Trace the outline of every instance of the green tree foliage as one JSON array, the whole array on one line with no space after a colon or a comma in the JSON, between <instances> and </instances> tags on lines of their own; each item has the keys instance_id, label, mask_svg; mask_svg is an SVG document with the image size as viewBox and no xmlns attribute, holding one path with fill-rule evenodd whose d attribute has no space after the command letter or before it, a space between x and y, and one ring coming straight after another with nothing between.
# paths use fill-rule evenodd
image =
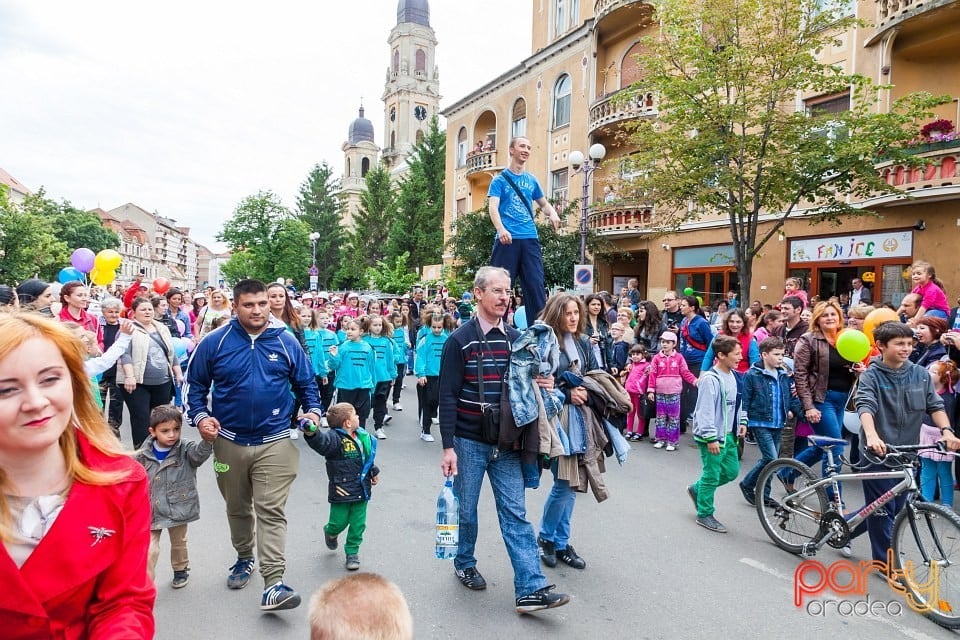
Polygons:
<instances>
[{"instance_id":1,"label":"green tree foliage","mask_svg":"<svg viewBox=\"0 0 960 640\"><path fill-rule=\"evenodd\" d=\"M632 88L631 101L641 92L658 96L658 119L639 121L630 141L640 151L633 157L640 176L632 187L656 205L656 225L665 233L690 220L719 214L728 220L743 299L750 299L753 260L788 218L807 214L812 223L866 213L848 202L895 190L879 178L874 163L881 154L898 161L911 161L905 144L918 133L920 120L929 117L928 109L944 100L923 94L908 95L886 109L877 109L877 100L886 93L864 77L844 74L839 67L819 60L818 53L831 47L836 36L855 25L855 19L816 0L714 0L704 3L681 0L661 0L655 5L659 32L644 39L645 54L637 57L643 76ZM851 91L851 109L840 113L805 112L794 107L798 95L841 95ZM773 219L759 234L761 213Z\"/></svg>"},{"instance_id":2,"label":"green tree foliage","mask_svg":"<svg viewBox=\"0 0 960 640\"><path fill-rule=\"evenodd\" d=\"M368 171L365 180L366 189L361 196L361 203L353 218L354 228L347 233L340 259L340 265L335 279L338 287L368 287L366 280L367 269L386 257L386 244L389 229L395 217L396 207L396 198L392 188L389 171L382 165Z\"/></svg>"},{"instance_id":3,"label":"green tree foliage","mask_svg":"<svg viewBox=\"0 0 960 640\"><path fill-rule=\"evenodd\" d=\"M333 178L333 169L324 162L314 166L301 186L297 202L298 216L299 220L306 224L310 232L318 232L320 236L316 243L316 264L318 271L318 281L321 288L327 288L331 284L339 266L344 236L340 216L341 204L337 194L340 188L340 181Z\"/></svg>"},{"instance_id":4,"label":"green tree foliage","mask_svg":"<svg viewBox=\"0 0 960 640\"><path fill-rule=\"evenodd\" d=\"M118 249L120 241L116 233L104 226L99 216L92 212L78 209L65 200L58 203L46 197L42 187L37 193L27 197L22 206L23 211L45 217L49 220L54 234L57 238L65 243L68 250L63 266L67 266L69 255L74 250L82 247L87 248L96 253L105 249Z\"/></svg>"},{"instance_id":5,"label":"green tree foliage","mask_svg":"<svg viewBox=\"0 0 960 640\"><path fill-rule=\"evenodd\" d=\"M376 290L386 293L402 294L410 290L419 280L419 274L410 268L408 254L404 253L399 256L378 261L375 267L368 268L366 277Z\"/></svg>"},{"instance_id":6,"label":"green tree foliage","mask_svg":"<svg viewBox=\"0 0 960 640\"><path fill-rule=\"evenodd\" d=\"M243 199L216 238L228 244L232 256L221 268L226 280L232 283L244 278L255 278L268 282L281 278L292 278L301 287L306 281L311 258L311 247L308 237L310 230L306 223L296 218L282 203L276 195L269 191L263 191Z\"/></svg>"},{"instance_id":7,"label":"green tree foliage","mask_svg":"<svg viewBox=\"0 0 960 640\"><path fill-rule=\"evenodd\" d=\"M447 245L454 258L454 278L457 283L472 283L476 271L482 266L488 265L495 233L486 207L461 215L453 222L453 233ZM542 247L545 282L546 287L560 286L567 288L573 287L573 266L579 262L580 244L580 234L561 223L560 231L555 231L550 224L537 222L536 226ZM587 247L590 254L622 259L624 253L607 241L588 231ZM573 200L563 211L559 212L562 222L579 210L578 200Z\"/></svg>"},{"instance_id":8,"label":"green tree foliage","mask_svg":"<svg viewBox=\"0 0 960 640\"><path fill-rule=\"evenodd\" d=\"M446 133L438 128L438 119L434 117L426 134L415 146L411 156L407 160L409 172L400 186L395 220L390 228L386 255L393 257L409 252L411 265L419 274L426 265L439 264L442 260Z\"/></svg>"},{"instance_id":9,"label":"green tree foliage","mask_svg":"<svg viewBox=\"0 0 960 640\"><path fill-rule=\"evenodd\" d=\"M56 237L51 219L32 210L21 209L15 206L8 200L6 187L0 186L0 246L0 282L13 286L26 279L37 276L47 280L52 280L59 269L69 264L67 258L69 254L67 244ZM41 195L28 196L28 200L42 198Z\"/></svg>"}]
</instances>

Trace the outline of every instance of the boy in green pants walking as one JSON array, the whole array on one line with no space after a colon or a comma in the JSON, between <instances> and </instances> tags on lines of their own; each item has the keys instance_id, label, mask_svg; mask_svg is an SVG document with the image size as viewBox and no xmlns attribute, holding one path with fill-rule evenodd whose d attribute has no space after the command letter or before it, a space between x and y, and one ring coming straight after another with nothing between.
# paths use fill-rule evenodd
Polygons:
<instances>
[{"instance_id":1,"label":"boy in green pants walking","mask_svg":"<svg viewBox=\"0 0 960 640\"><path fill-rule=\"evenodd\" d=\"M734 372L742 357L742 351L739 341L735 337L719 335L713 340L712 347L717 363L702 375L699 382L697 403L693 417L693 434L700 450L703 469L700 479L692 485L688 486L687 490L697 509L697 524L717 533L726 533L727 529L714 516L714 495L717 488L736 479L739 473L739 463L737 447L737 436L743 436L746 430L745 424L738 427L740 409L738 381Z\"/></svg>"},{"instance_id":2,"label":"boy in green pants walking","mask_svg":"<svg viewBox=\"0 0 960 640\"><path fill-rule=\"evenodd\" d=\"M378 483L379 468L374 464L377 442L369 433L359 427L359 418L353 406L347 403L339 403L331 406L327 413L329 431L305 434L305 440L310 448L326 458L326 468L329 481L328 499L330 503L330 513L328 522L324 528L324 541L329 550L335 550L338 545L338 535L348 529L344 549L346 556L345 568L352 572L360 568L359 549L366 524L366 512L371 493L371 486Z\"/></svg>"}]
</instances>

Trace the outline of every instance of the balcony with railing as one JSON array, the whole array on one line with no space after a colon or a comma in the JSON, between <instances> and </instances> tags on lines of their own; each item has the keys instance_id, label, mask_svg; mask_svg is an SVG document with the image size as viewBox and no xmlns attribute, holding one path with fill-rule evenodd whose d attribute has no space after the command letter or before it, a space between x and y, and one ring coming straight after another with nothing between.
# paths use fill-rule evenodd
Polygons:
<instances>
[{"instance_id":1,"label":"balcony with railing","mask_svg":"<svg viewBox=\"0 0 960 640\"><path fill-rule=\"evenodd\" d=\"M875 32L867 41L868 46L874 43L895 28L899 31L898 41L906 35L912 36L921 32L928 32L932 35L942 39L944 30L949 28L955 35L960 28L956 13L956 0L877 0L876 9Z\"/></svg>"},{"instance_id":2,"label":"balcony with railing","mask_svg":"<svg viewBox=\"0 0 960 640\"><path fill-rule=\"evenodd\" d=\"M594 7L595 24L597 29L601 31L601 36L605 32L616 28L620 25L631 25L635 28L637 24L650 19L653 14L653 6L649 1L639 0L595 0Z\"/></svg>"},{"instance_id":3,"label":"balcony with railing","mask_svg":"<svg viewBox=\"0 0 960 640\"><path fill-rule=\"evenodd\" d=\"M588 215L588 228L600 236L629 236L653 231L654 213L653 205L645 202L624 200L608 203L597 203Z\"/></svg>"},{"instance_id":4,"label":"balcony with railing","mask_svg":"<svg viewBox=\"0 0 960 640\"><path fill-rule=\"evenodd\" d=\"M890 162L879 163L877 167L881 177L890 185L911 193L912 197L922 197L924 190L940 187L960 185L960 139L925 142L913 148L917 156L924 158L930 164L920 167L914 167Z\"/></svg>"},{"instance_id":5,"label":"balcony with railing","mask_svg":"<svg viewBox=\"0 0 960 640\"><path fill-rule=\"evenodd\" d=\"M499 171L504 167L497 164L497 153L495 148L478 152L474 152L468 155L466 159L466 176L470 176L477 173Z\"/></svg>"},{"instance_id":6,"label":"balcony with railing","mask_svg":"<svg viewBox=\"0 0 960 640\"><path fill-rule=\"evenodd\" d=\"M640 91L626 99L628 92L633 93L632 89L623 89L600 98L594 102L589 111L588 132L591 134L604 133L600 130L614 129L621 123L643 117L656 117L658 110L658 101L655 93Z\"/></svg>"}]
</instances>

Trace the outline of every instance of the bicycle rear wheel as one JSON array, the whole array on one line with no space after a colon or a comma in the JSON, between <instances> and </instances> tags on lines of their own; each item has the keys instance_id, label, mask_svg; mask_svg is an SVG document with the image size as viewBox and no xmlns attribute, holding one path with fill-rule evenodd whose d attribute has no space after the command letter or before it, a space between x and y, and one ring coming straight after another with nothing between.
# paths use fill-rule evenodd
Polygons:
<instances>
[{"instance_id":1,"label":"bicycle rear wheel","mask_svg":"<svg viewBox=\"0 0 960 640\"><path fill-rule=\"evenodd\" d=\"M960 628L960 517L944 505L917 501L907 505L897 516L894 524L892 545L894 568L898 579L907 592L909 605L941 626L953 629Z\"/></svg>"},{"instance_id":2,"label":"bicycle rear wheel","mask_svg":"<svg viewBox=\"0 0 960 640\"><path fill-rule=\"evenodd\" d=\"M777 546L791 553L800 554L804 545L816 537L821 527L821 517L826 511L829 503L825 489L821 487L802 497L796 497L797 493L820 479L819 475L803 463L790 459L781 458L769 463L760 474L755 492L758 517L766 533ZM795 474L792 490L782 477Z\"/></svg>"}]
</instances>

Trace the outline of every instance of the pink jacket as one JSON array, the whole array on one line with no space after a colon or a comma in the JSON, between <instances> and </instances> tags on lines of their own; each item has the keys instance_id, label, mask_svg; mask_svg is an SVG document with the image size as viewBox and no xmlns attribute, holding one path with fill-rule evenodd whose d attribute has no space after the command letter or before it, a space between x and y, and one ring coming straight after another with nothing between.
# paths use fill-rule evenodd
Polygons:
<instances>
[{"instance_id":1,"label":"pink jacket","mask_svg":"<svg viewBox=\"0 0 960 640\"><path fill-rule=\"evenodd\" d=\"M647 386L647 380L646 378L650 363L646 361L638 363L633 363L624 386L626 391L632 395L639 395L644 393Z\"/></svg>"},{"instance_id":2,"label":"pink jacket","mask_svg":"<svg viewBox=\"0 0 960 640\"><path fill-rule=\"evenodd\" d=\"M691 384L696 384L696 379L687 366L683 356L676 350L670 357L658 352L653 358L648 369L647 392L651 392L663 394L679 394L682 390L683 380Z\"/></svg>"}]
</instances>

